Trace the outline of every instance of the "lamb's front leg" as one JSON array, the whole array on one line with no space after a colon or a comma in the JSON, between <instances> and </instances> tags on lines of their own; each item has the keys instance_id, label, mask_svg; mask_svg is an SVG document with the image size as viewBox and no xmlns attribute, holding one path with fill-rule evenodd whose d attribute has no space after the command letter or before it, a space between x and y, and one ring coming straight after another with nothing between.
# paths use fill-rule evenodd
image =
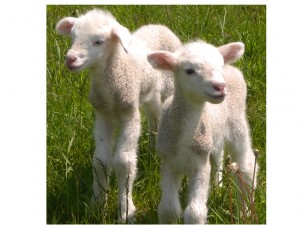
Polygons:
<instances>
[{"instance_id":1,"label":"lamb's front leg","mask_svg":"<svg viewBox=\"0 0 300 225\"><path fill-rule=\"evenodd\" d=\"M188 203L184 213L184 222L187 224L202 224L206 223L207 217L207 201L209 193L209 185L211 168L208 156L203 156L203 158L201 154L201 159L195 165L194 163L195 168L191 170L188 176L189 182L189 192Z\"/></svg>"},{"instance_id":2,"label":"lamb's front leg","mask_svg":"<svg viewBox=\"0 0 300 225\"><path fill-rule=\"evenodd\" d=\"M96 111L96 118L94 132L94 136L96 147L93 158L93 196L90 203L95 204L93 203L97 202L101 205L104 203L107 197L107 192L109 185L109 175L111 171L112 163L112 144L113 130L114 130L112 122L109 118Z\"/></svg>"},{"instance_id":3,"label":"lamb's front leg","mask_svg":"<svg viewBox=\"0 0 300 225\"><path fill-rule=\"evenodd\" d=\"M181 181L182 179L181 175L176 172L172 170L171 166L168 162L163 159L161 161L161 184L162 194L161 201L159 205L159 211L158 209L159 217L159 223L163 223L167 224L176 223L180 216L181 210L181 209L178 192L181 185Z\"/></svg>"},{"instance_id":4,"label":"lamb's front leg","mask_svg":"<svg viewBox=\"0 0 300 225\"><path fill-rule=\"evenodd\" d=\"M135 108L132 112L121 115L120 122L120 134L118 138L116 147L116 151L114 155L113 163L114 169L118 184L118 195L119 217L119 222L124 223L132 220L134 216L135 211L135 207L133 203L132 196L132 186L136 176L137 152L138 139L139 139L141 127L140 122L140 114L138 108Z\"/></svg>"}]
</instances>

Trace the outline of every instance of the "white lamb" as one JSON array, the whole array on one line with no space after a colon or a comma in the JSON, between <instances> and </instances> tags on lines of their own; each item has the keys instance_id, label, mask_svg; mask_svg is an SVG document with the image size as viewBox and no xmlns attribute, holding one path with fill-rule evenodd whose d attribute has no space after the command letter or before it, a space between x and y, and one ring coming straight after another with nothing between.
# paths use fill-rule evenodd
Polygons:
<instances>
[{"instance_id":1,"label":"white lamb","mask_svg":"<svg viewBox=\"0 0 300 225\"><path fill-rule=\"evenodd\" d=\"M118 183L118 202L120 223L133 218L135 211L135 207L132 200L132 186L136 175L137 147L141 129L139 107L142 102L148 117L150 129L155 130L159 119L162 101L172 94L173 90L171 73L162 75L162 73L156 70L148 63L146 54L151 50L163 50L173 51L182 45L180 41L167 27L160 25L149 25L141 28L132 34L126 28L119 24L109 12L95 9L77 18L67 17L58 22L56 28L59 34L72 37L72 48L67 52L66 65L70 70L78 72L85 68L90 70L92 81L90 95L90 100L95 110L96 118L94 133L96 148L93 158L94 176L93 187L94 195L93 199L101 204L105 202L109 185L108 176L113 167Z\"/></svg>"},{"instance_id":2,"label":"white lamb","mask_svg":"<svg viewBox=\"0 0 300 225\"><path fill-rule=\"evenodd\" d=\"M207 218L207 208L206 204L208 199L211 168L209 157L212 152L218 162L226 142L228 149L233 161L237 162L247 183L251 185L253 180L255 159L251 146L248 124L245 116L246 102L246 86L243 75L238 69L226 64L237 61L244 53L244 44L239 42L227 44L218 48L200 41L185 45L174 53L166 51L157 51L149 54L148 59L154 68L171 71L174 73L175 90L174 95L168 98L163 105L157 140L157 151L161 158L162 196L159 208L159 223L175 223L180 216L181 210L178 194L183 174L187 175L189 183L189 192L187 206L184 213L184 223L205 223ZM254 178L254 186L257 184Z\"/></svg>"}]
</instances>

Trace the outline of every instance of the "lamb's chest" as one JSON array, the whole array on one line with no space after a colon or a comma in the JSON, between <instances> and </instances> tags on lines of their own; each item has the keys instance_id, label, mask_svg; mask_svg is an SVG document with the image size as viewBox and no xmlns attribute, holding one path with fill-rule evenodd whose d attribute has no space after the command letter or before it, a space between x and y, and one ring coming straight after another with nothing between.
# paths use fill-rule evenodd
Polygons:
<instances>
[{"instance_id":1,"label":"lamb's chest","mask_svg":"<svg viewBox=\"0 0 300 225\"><path fill-rule=\"evenodd\" d=\"M123 90L125 88L120 85L113 84L104 80L100 82L93 82L90 92L89 98L92 105L95 109L105 111L109 113L114 113L117 111L122 111L129 110L133 107L138 103L137 96L139 96L134 93L133 88L127 88ZM126 88L126 84L122 84L125 86Z\"/></svg>"}]
</instances>

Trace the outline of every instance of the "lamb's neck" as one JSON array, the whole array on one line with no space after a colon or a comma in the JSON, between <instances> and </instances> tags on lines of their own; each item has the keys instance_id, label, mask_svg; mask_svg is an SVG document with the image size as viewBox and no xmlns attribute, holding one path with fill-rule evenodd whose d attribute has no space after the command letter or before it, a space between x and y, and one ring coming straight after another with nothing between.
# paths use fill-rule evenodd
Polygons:
<instances>
[{"instance_id":1,"label":"lamb's neck","mask_svg":"<svg viewBox=\"0 0 300 225\"><path fill-rule=\"evenodd\" d=\"M180 90L175 88L175 90L173 102L174 110L174 114L176 114L177 122L180 126L181 127L185 129L188 129L188 133L194 133L198 129L200 122L201 116L203 112L205 106L205 102L201 103L196 103L189 101Z\"/></svg>"},{"instance_id":2,"label":"lamb's neck","mask_svg":"<svg viewBox=\"0 0 300 225\"><path fill-rule=\"evenodd\" d=\"M121 45L122 44L112 44L108 49L98 62L100 63L96 63L93 67L90 68L90 73L94 79L96 77L101 77L109 74L111 77L111 74L107 73L110 69L110 68L114 68L117 66L122 67L126 58L129 57L128 53L127 53Z\"/></svg>"}]
</instances>

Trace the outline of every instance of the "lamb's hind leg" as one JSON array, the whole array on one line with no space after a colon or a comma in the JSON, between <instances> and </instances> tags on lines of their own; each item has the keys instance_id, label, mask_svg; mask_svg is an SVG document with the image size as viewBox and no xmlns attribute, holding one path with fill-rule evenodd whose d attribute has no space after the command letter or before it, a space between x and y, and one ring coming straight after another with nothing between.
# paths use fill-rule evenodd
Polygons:
<instances>
[{"instance_id":1,"label":"lamb's hind leg","mask_svg":"<svg viewBox=\"0 0 300 225\"><path fill-rule=\"evenodd\" d=\"M96 118L94 132L94 136L96 147L93 158L93 164L92 162L93 168L93 196L90 203L94 204L96 201L101 205L104 203L107 197L107 192L109 185L109 175L111 171L112 163L112 148L113 126L112 121L108 118L96 111Z\"/></svg>"},{"instance_id":2,"label":"lamb's hind leg","mask_svg":"<svg viewBox=\"0 0 300 225\"><path fill-rule=\"evenodd\" d=\"M255 163L255 156L251 146L251 139L250 137L248 124L246 120L241 120L232 131L231 137L229 141L229 148L228 148L232 163L233 162L237 162L239 166L240 171L242 172L243 178L247 184L254 188L256 187L256 176L258 168L258 167ZM255 175L254 173L255 170Z\"/></svg>"},{"instance_id":3,"label":"lamb's hind leg","mask_svg":"<svg viewBox=\"0 0 300 225\"><path fill-rule=\"evenodd\" d=\"M238 123L239 127L237 129L233 129L233 132L232 132L228 150L231 157L231 161L238 163L240 173L238 173L236 178L233 179L239 188L238 197L240 202L242 203L243 209L247 211L247 205L244 200L245 196L249 199L253 198L250 202L254 200L254 194L252 192L252 188L255 189L256 187L256 179L258 168L256 162L254 153L251 147L251 142L248 125L246 119Z\"/></svg>"},{"instance_id":4,"label":"lamb's hind leg","mask_svg":"<svg viewBox=\"0 0 300 225\"><path fill-rule=\"evenodd\" d=\"M135 211L135 207L133 203L132 196L132 189L134 180L136 175L137 153L137 146L141 128L140 121L140 114L138 108L135 108L132 112L121 115L120 122L120 134L117 141L116 150L113 161L114 171L117 179L118 185L118 193L119 219L121 223L127 222L132 220L134 216Z\"/></svg>"},{"instance_id":5,"label":"lamb's hind leg","mask_svg":"<svg viewBox=\"0 0 300 225\"><path fill-rule=\"evenodd\" d=\"M222 146L221 149L211 154L211 171L213 182L216 187L222 187L223 182L222 181L222 177L223 171L222 173L223 167L223 154L224 152L222 148L223 148Z\"/></svg>"},{"instance_id":6,"label":"lamb's hind leg","mask_svg":"<svg viewBox=\"0 0 300 225\"><path fill-rule=\"evenodd\" d=\"M148 122L148 127L150 134L150 142L149 140L150 145L150 149L154 149L155 148L156 138L155 140L158 125L160 116L160 113L162 105L161 98L160 94L156 94L154 98L150 101L143 104L144 108Z\"/></svg>"}]
</instances>

